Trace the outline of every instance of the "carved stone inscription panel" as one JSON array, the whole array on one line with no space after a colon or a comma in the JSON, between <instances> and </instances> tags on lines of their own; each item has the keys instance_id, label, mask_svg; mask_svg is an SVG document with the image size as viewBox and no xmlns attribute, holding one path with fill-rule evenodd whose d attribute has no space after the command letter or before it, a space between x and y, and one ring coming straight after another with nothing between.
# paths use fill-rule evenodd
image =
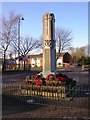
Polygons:
<instances>
[{"instance_id":1,"label":"carved stone inscription panel","mask_svg":"<svg viewBox=\"0 0 90 120\"><path fill-rule=\"evenodd\" d=\"M46 71L50 70L50 50L49 49L45 49L45 69Z\"/></svg>"}]
</instances>

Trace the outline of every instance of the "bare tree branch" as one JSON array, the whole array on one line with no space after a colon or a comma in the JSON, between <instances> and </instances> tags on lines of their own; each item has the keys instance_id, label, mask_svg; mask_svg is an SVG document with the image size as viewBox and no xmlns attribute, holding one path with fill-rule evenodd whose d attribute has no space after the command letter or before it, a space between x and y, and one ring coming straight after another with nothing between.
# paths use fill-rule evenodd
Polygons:
<instances>
[{"instance_id":1,"label":"bare tree branch","mask_svg":"<svg viewBox=\"0 0 90 120\"><path fill-rule=\"evenodd\" d=\"M63 50L67 49L70 45L71 43L72 38L71 35L72 31L67 30L63 28L56 28L56 44L58 48L58 55L56 59L58 59L60 56Z\"/></svg>"},{"instance_id":2,"label":"bare tree branch","mask_svg":"<svg viewBox=\"0 0 90 120\"><path fill-rule=\"evenodd\" d=\"M9 49L10 45L13 40L17 39L17 26L16 28L17 24L17 21L20 16L19 15L15 15L12 11L12 14L9 14L9 19L5 19L3 16L2 21L2 31L0 33L1 34L0 37L1 43L2 53L4 53L4 57L3 55L4 59L4 63L5 64L6 55L7 50ZM4 67L6 66L4 65Z\"/></svg>"},{"instance_id":3,"label":"bare tree branch","mask_svg":"<svg viewBox=\"0 0 90 120\"><path fill-rule=\"evenodd\" d=\"M21 43L20 41L19 51L20 55L21 56L26 56L30 51L39 47L38 40L36 40L31 37L24 37L20 38ZM12 44L12 49L13 49L18 52L18 42L14 41Z\"/></svg>"}]
</instances>

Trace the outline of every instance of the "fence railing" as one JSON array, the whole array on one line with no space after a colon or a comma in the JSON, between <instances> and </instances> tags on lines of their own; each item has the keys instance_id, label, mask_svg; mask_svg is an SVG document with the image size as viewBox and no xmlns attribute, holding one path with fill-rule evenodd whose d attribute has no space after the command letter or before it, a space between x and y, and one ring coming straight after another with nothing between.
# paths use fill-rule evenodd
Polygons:
<instances>
[{"instance_id":1,"label":"fence railing","mask_svg":"<svg viewBox=\"0 0 90 120\"><path fill-rule=\"evenodd\" d=\"M65 107L73 107L88 108L88 99L90 96L90 90L89 86L85 88L81 86L76 86L72 88L65 88L65 86L54 87L52 86L43 86L27 85L17 85L9 84L6 84L2 85L2 94L5 95L9 95L9 96L17 98L17 102L18 100L20 101L27 102L35 104L41 104L45 105L43 104L50 105L59 105Z\"/></svg>"}]
</instances>

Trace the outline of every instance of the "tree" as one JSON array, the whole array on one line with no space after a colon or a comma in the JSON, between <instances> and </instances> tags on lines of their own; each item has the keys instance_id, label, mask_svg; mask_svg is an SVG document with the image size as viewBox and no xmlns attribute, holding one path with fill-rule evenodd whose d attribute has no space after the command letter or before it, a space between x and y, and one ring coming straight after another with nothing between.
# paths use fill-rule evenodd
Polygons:
<instances>
[{"instance_id":1,"label":"tree","mask_svg":"<svg viewBox=\"0 0 90 120\"><path fill-rule=\"evenodd\" d=\"M78 61L79 64L82 65L86 65L86 59L83 55Z\"/></svg>"},{"instance_id":2,"label":"tree","mask_svg":"<svg viewBox=\"0 0 90 120\"><path fill-rule=\"evenodd\" d=\"M39 42L37 43L42 50L43 48L43 36L41 35L37 41Z\"/></svg>"},{"instance_id":3,"label":"tree","mask_svg":"<svg viewBox=\"0 0 90 120\"><path fill-rule=\"evenodd\" d=\"M34 38L30 37L26 36L28 37L21 37L20 40L19 53L18 59L19 58L26 58L26 57L30 51L39 47L40 47L39 40L35 40ZM18 42L17 41L13 41L12 44L12 49L17 52L18 52ZM24 62L24 71L25 69L25 60ZM20 66L19 65L19 67L20 67Z\"/></svg>"},{"instance_id":4,"label":"tree","mask_svg":"<svg viewBox=\"0 0 90 120\"><path fill-rule=\"evenodd\" d=\"M87 57L83 56L78 60L78 64L83 65L90 65L90 57L88 55Z\"/></svg>"},{"instance_id":5,"label":"tree","mask_svg":"<svg viewBox=\"0 0 90 120\"><path fill-rule=\"evenodd\" d=\"M78 48L80 47L76 48L76 49L72 51L71 55L72 57L72 61L73 63L77 63L79 59L80 59L85 56L85 51L83 47Z\"/></svg>"},{"instance_id":6,"label":"tree","mask_svg":"<svg viewBox=\"0 0 90 120\"><path fill-rule=\"evenodd\" d=\"M56 45L58 48L58 55L56 59L58 59L60 56L63 50L69 49L67 48L70 47L71 42L72 38L71 35L72 31L69 31L67 28L67 30L64 28L56 28Z\"/></svg>"},{"instance_id":7,"label":"tree","mask_svg":"<svg viewBox=\"0 0 90 120\"><path fill-rule=\"evenodd\" d=\"M7 69L6 68L5 62L6 58L6 53L9 48L12 41L16 39L17 39L17 28L16 30L17 21L20 16L21 15L15 15L13 11L11 11L9 15L9 19L5 19L3 16L2 23L2 31L0 32L1 36L0 34L1 38L0 36L1 42L1 47L3 55L3 70Z\"/></svg>"},{"instance_id":8,"label":"tree","mask_svg":"<svg viewBox=\"0 0 90 120\"><path fill-rule=\"evenodd\" d=\"M72 31L69 30L64 28L56 28L55 33L56 33L55 37L56 41L56 46L58 49L58 55L56 59L57 60L60 56L63 50L65 50L69 48L71 44L72 36L71 38ZM39 41L41 48L43 47L43 38L44 37L40 36Z\"/></svg>"}]
</instances>

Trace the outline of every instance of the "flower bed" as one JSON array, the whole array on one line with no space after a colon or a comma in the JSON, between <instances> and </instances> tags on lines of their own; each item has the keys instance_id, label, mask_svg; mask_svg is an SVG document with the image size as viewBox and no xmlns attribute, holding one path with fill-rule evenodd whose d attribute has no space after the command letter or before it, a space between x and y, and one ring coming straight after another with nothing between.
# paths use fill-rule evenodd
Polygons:
<instances>
[{"instance_id":1,"label":"flower bed","mask_svg":"<svg viewBox=\"0 0 90 120\"><path fill-rule=\"evenodd\" d=\"M25 81L23 82L25 82L25 86L21 88L21 93L25 95L37 96L41 96L51 98L58 99L65 98L67 96L67 92L68 90L73 88L76 84L76 80L75 82L71 77L70 79L67 75L59 73L60 74L49 74L45 79L42 74L38 74L34 76L27 76Z\"/></svg>"},{"instance_id":2,"label":"flower bed","mask_svg":"<svg viewBox=\"0 0 90 120\"><path fill-rule=\"evenodd\" d=\"M71 77L70 79L67 75L59 73L60 74L53 75L55 74L50 74L45 78L44 79L42 73L40 76L39 74L34 76L29 76L31 77L27 76L26 78L25 83L32 85L41 86L60 86L64 85L64 86L72 88L73 87L76 85L76 81L74 81Z\"/></svg>"}]
</instances>

